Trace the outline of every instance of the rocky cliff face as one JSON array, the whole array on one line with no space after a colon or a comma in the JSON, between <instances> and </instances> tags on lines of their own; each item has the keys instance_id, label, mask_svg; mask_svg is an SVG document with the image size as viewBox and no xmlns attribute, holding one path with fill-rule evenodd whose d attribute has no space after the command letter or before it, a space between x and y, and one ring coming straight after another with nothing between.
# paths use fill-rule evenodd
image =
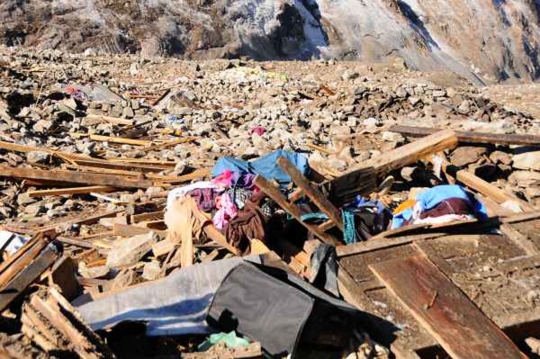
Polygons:
<instances>
[{"instance_id":1,"label":"rocky cliff face","mask_svg":"<svg viewBox=\"0 0 540 359\"><path fill-rule=\"evenodd\" d=\"M0 2L0 39L4 44L35 46L39 48L57 48L80 52L89 51L112 53L125 52L140 53L144 56L168 55L199 59L224 58L244 56L262 60L283 59L305 59L325 57L382 61L395 57L402 57L410 68L422 70L452 70L477 83L533 81L540 77L540 0L534 0L311 0L6 0Z\"/></svg>"}]
</instances>

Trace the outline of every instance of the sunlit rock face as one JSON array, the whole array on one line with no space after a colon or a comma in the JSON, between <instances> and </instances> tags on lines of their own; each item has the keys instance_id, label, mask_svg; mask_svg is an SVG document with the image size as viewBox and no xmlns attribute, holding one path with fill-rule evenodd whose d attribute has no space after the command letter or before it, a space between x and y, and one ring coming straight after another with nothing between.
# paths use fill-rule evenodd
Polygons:
<instances>
[{"instance_id":1,"label":"sunlit rock face","mask_svg":"<svg viewBox=\"0 0 540 359\"><path fill-rule=\"evenodd\" d=\"M459 73L475 83L514 82L536 81L540 76L539 49L540 0L534 0L297 0L132 0L128 1L100 0L5 0L0 3L0 41L9 46L24 45L81 52L88 51L98 53L140 53L143 57L172 56L200 59L248 57L260 60L306 60L314 58L358 59L376 62L398 57L403 58L409 68L421 70L451 70Z\"/></svg>"}]
</instances>

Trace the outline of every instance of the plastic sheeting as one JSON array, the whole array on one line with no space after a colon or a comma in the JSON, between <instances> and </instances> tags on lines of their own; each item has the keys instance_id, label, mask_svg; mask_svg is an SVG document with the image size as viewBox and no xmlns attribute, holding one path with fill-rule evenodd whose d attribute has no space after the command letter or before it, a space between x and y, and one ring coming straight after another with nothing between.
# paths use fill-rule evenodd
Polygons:
<instances>
[{"instance_id":1,"label":"plastic sheeting","mask_svg":"<svg viewBox=\"0 0 540 359\"><path fill-rule=\"evenodd\" d=\"M81 315L93 330L105 329L126 321L147 323L147 336L155 336L196 334L207 334L213 332L206 322L207 313L215 293L223 280L230 271L245 260L241 258L233 258L204 264L192 266L173 273L165 278L126 290L110 296L77 306ZM249 256L244 259L257 263L261 262L259 256Z\"/></svg>"},{"instance_id":2,"label":"plastic sheeting","mask_svg":"<svg viewBox=\"0 0 540 359\"><path fill-rule=\"evenodd\" d=\"M281 157L287 158L301 173L306 174L309 172L309 165L306 157L298 153L293 153L282 150L278 150L274 152L251 162L246 161L229 157L220 158L217 162L212 172L212 177L218 177L224 170L229 170L234 173L237 180L246 174L259 174L270 181L276 181L282 185L290 183L291 179L281 168L276 161Z\"/></svg>"}]
</instances>

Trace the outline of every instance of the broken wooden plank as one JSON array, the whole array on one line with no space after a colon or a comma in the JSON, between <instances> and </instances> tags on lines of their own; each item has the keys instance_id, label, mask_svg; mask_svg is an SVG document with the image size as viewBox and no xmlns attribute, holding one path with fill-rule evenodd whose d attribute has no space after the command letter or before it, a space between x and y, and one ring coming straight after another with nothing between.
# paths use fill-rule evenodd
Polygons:
<instances>
[{"instance_id":1,"label":"broken wooden plank","mask_svg":"<svg viewBox=\"0 0 540 359\"><path fill-rule=\"evenodd\" d=\"M477 143L494 144L513 145L536 146L540 146L540 136L536 135L516 134L499 134L465 131L456 131L459 143ZM412 137L421 137L428 136L441 130L436 128L394 125L389 128L389 131L399 133L405 136Z\"/></svg>"},{"instance_id":2,"label":"broken wooden plank","mask_svg":"<svg viewBox=\"0 0 540 359\"><path fill-rule=\"evenodd\" d=\"M450 130L444 130L421 139L377 156L356 166L347 172L348 173L361 169L373 167L379 176L386 174L393 170L400 168L416 162L430 155L446 150L456 148L458 141L457 136L455 132Z\"/></svg>"},{"instance_id":3,"label":"broken wooden plank","mask_svg":"<svg viewBox=\"0 0 540 359\"><path fill-rule=\"evenodd\" d=\"M54 288L49 288L46 294L38 292L32 296L29 303L25 307L30 306L34 311L38 313L44 325L39 328L40 332L49 337L50 328L54 328L54 333L60 335L61 339L55 341L54 343L59 350L75 353L82 358L94 359L109 358L113 358L114 355L100 337L85 324L80 315L58 291Z\"/></svg>"},{"instance_id":4,"label":"broken wooden plank","mask_svg":"<svg viewBox=\"0 0 540 359\"><path fill-rule=\"evenodd\" d=\"M357 195L368 196L376 190L378 185L377 180L377 174L374 168L370 167L367 167L345 174L323 183L321 185L328 193L328 199L337 206L353 201Z\"/></svg>"},{"instance_id":5,"label":"broken wooden plank","mask_svg":"<svg viewBox=\"0 0 540 359\"><path fill-rule=\"evenodd\" d=\"M79 172L63 170L42 170L31 168L16 168L4 165L0 165L0 177L6 177L24 179L51 180L66 183L72 183L93 185L108 186L120 188L148 188L154 185L153 181L145 179L126 178L126 176L113 175L107 174L99 174L87 172Z\"/></svg>"},{"instance_id":6,"label":"broken wooden plank","mask_svg":"<svg viewBox=\"0 0 540 359\"><path fill-rule=\"evenodd\" d=\"M3 283L2 288L0 291L0 312L2 312L23 292L35 281L40 277L42 273L54 263L58 256L51 248L46 248L40 252L34 260L24 267L21 268L8 283Z\"/></svg>"},{"instance_id":7,"label":"broken wooden plank","mask_svg":"<svg viewBox=\"0 0 540 359\"><path fill-rule=\"evenodd\" d=\"M158 172L167 169L174 168L175 164L176 163L172 162L166 165L162 160L159 164L155 163L145 163L143 159L132 159L137 160L132 163L129 158L115 159L100 159L78 154L68 153L44 147L31 146L12 143L4 141L0 141L0 149L16 152L25 153L36 151L43 151L75 163L82 165L109 168L129 170L132 169L141 171L145 170Z\"/></svg>"},{"instance_id":8,"label":"broken wooden plank","mask_svg":"<svg viewBox=\"0 0 540 359\"><path fill-rule=\"evenodd\" d=\"M500 217L490 217L484 221L470 220L463 220L450 223L435 225L413 225L400 228L397 230L388 230L366 241L337 247L336 250L338 257L343 257L375 251L397 246L409 244L417 240L434 239L452 233L460 233L475 232L497 228L504 224L508 224L534 220L540 218L540 211L518 214Z\"/></svg>"},{"instance_id":9,"label":"broken wooden plank","mask_svg":"<svg viewBox=\"0 0 540 359\"><path fill-rule=\"evenodd\" d=\"M362 322L371 335L381 343L389 342L389 347L396 359L420 359L420 356L413 350L407 347L403 335L394 339L395 333L399 329L396 327L392 328L392 324L387 322L378 315L378 311L372 300L364 293L362 289L350 274L340 264L338 271L338 284L340 293L346 301L360 310L362 314Z\"/></svg>"},{"instance_id":10,"label":"broken wooden plank","mask_svg":"<svg viewBox=\"0 0 540 359\"><path fill-rule=\"evenodd\" d=\"M271 183L263 177L257 174L254 181L255 184L282 208L295 218L298 222L304 226L318 237L325 242L336 246L342 244L337 239L332 236L321 231L317 225L305 223L301 218L302 214L300 210L295 204L288 202L287 198Z\"/></svg>"},{"instance_id":11,"label":"broken wooden plank","mask_svg":"<svg viewBox=\"0 0 540 359\"><path fill-rule=\"evenodd\" d=\"M133 120L121 118L102 115L92 114L88 114L86 117L87 120L94 120L102 122L103 121L108 122L113 124L124 125L129 126L134 124Z\"/></svg>"},{"instance_id":12,"label":"broken wooden plank","mask_svg":"<svg viewBox=\"0 0 540 359\"><path fill-rule=\"evenodd\" d=\"M150 146L154 143L152 141L142 140L133 139L120 137L115 137L96 135L90 135L89 138L94 141L108 142L110 143L125 144L139 146Z\"/></svg>"},{"instance_id":13,"label":"broken wooden plank","mask_svg":"<svg viewBox=\"0 0 540 359\"><path fill-rule=\"evenodd\" d=\"M63 296L70 300L74 299L81 294L80 287L76 279L75 275L76 269L74 261L71 257L64 256L57 261L51 269L48 274L49 281L52 285L56 285L60 290Z\"/></svg>"},{"instance_id":14,"label":"broken wooden plank","mask_svg":"<svg viewBox=\"0 0 540 359\"><path fill-rule=\"evenodd\" d=\"M372 264L370 268L389 290L436 339L441 345L454 359L468 359L481 358L490 359L527 358L509 338L487 317L432 263L423 254Z\"/></svg>"},{"instance_id":15,"label":"broken wooden plank","mask_svg":"<svg viewBox=\"0 0 540 359\"><path fill-rule=\"evenodd\" d=\"M177 176L164 176L161 178L155 179L162 183L171 184L179 184L190 181L196 179L200 179L205 178L210 176L211 172L211 168L200 169L196 170L191 173L183 175Z\"/></svg>"},{"instance_id":16,"label":"broken wooden plank","mask_svg":"<svg viewBox=\"0 0 540 359\"><path fill-rule=\"evenodd\" d=\"M540 254L540 251L533 241L532 241L526 236L519 232L515 227L508 223L501 223L500 230L505 236L507 238L527 255L533 255ZM499 205L489 197L481 197L482 201L487 208L488 214L493 215L499 216L506 215L513 212Z\"/></svg>"},{"instance_id":17,"label":"broken wooden plank","mask_svg":"<svg viewBox=\"0 0 540 359\"><path fill-rule=\"evenodd\" d=\"M43 233L39 233L26 243L15 253L0 265L0 289L4 288L11 280L27 266L38 257L41 252L48 244L49 240Z\"/></svg>"},{"instance_id":18,"label":"broken wooden plank","mask_svg":"<svg viewBox=\"0 0 540 359\"><path fill-rule=\"evenodd\" d=\"M57 230L60 232L64 229L69 227L75 224L93 224L97 222L102 218L114 217L119 213L124 212L121 210L113 210L96 214L68 219L64 221L47 225L40 227L24 228L26 227L17 227L12 225L8 225L4 226L4 229L17 233L22 234L28 234L33 235L39 232L48 232L53 230Z\"/></svg>"},{"instance_id":19,"label":"broken wooden plank","mask_svg":"<svg viewBox=\"0 0 540 359\"><path fill-rule=\"evenodd\" d=\"M156 211L138 214L131 215L131 223L137 223L145 221L149 221L154 220L163 219L165 212L164 210L159 210L161 211Z\"/></svg>"},{"instance_id":20,"label":"broken wooden plank","mask_svg":"<svg viewBox=\"0 0 540 359\"><path fill-rule=\"evenodd\" d=\"M88 194L92 192L110 192L115 190L115 187L105 186L88 186L84 187L66 188L59 189L41 190L27 191L28 196L32 198L50 196L70 195L81 194Z\"/></svg>"},{"instance_id":21,"label":"broken wooden plank","mask_svg":"<svg viewBox=\"0 0 540 359\"><path fill-rule=\"evenodd\" d=\"M311 184L293 164L285 157L280 157L277 162L280 167L290 176L292 180L313 203L334 222L334 225L338 227L343 232L343 222L339 210L318 190L314 188Z\"/></svg>"}]
</instances>

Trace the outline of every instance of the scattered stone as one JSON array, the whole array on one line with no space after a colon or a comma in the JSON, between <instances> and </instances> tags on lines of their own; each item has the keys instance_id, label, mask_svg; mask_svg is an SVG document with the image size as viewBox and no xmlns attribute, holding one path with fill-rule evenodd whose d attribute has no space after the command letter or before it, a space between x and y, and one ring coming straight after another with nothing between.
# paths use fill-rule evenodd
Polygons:
<instances>
[{"instance_id":1,"label":"scattered stone","mask_svg":"<svg viewBox=\"0 0 540 359\"><path fill-rule=\"evenodd\" d=\"M408 98L408 99L411 104L411 105L415 106L422 100L418 97L411 96L411 97Z\"/></svg>"},{"instance_id":2,"label":"scattered stone","mask_svg":"<svg viewBox=\"0 0 540 359\"><path fill-rule=\"evenodd\" d=\"M109 273L110 272L110 268L104 265L88 267L85 262L80 262L79 264L78 271L81 276L85 278L94 279L102 278L106 277Z\"/></svg>"},{"instance_id":3,"label":"scattered stone","mask_svg":"<svg viewBox=\"0 0 540 359\"><path fill-rule=\"evenodd\" d=\"M50 161L51 157L51 156L48 152L40 151L32 151L27 154L27 161L32 164L46 164Z\"/></svg>"},{"instance_id":4,"label":"scattered stone","mask_svg":"<svg viewBox=\"0 0 540 359\"><path fill-rule=\"evenodd\" d=\"M477 162L481 156L487 153L487 149L484 147L463 146L457 148L452 154L450 158L451 163L456 166L461 167L465 166L469 164Z\"/></svg>"},{"instance_id":5,"label":"scattered stone","mask_svg":"<svg viewBox=\"0 0 540 359\"><path fill-rule=\"evenodd\" d=\"M507 153L500 151L494 151L490 154L489 158L493 163L506 165L508 166L512 164L512 156Z\"/></svg>"},{"instance_id":6,"label":"scattered stone","mask_svg":"<svg viewBox=\"0 0 540 359\"><path fill-rule=\"evenodd\" d=\"M513 156L513 167L518 169L525 170L531 170L540 171L540 151L536 151L532 152L527 152L519 154Z\"/></svg>"},{"instance_id":7,"label":"scattered stone","mask_svg":"<svg viewBox=\"0 0 540 359\"><path fill-rule=\"evenodd\" d=\"M131 265L136 263L146 255L150 251L152 246L157 240L157 235L153 232L149 232L149 233L132 237L128 239L117 241L108 253L106 264L108 268L117 268Z\"/></svg>"},{"instance_id":8,"label":"scattered stone","mask_svg":"<svg viewBox=\"0 0 540 359\"><path fill-rule=\"evenodd\" d=\"M142 278L148 281L151 281L156 279L160 277L161 271L161 267L158 261L153 261L145 264L143 268Z\"/></svg>"}]
</instances>

